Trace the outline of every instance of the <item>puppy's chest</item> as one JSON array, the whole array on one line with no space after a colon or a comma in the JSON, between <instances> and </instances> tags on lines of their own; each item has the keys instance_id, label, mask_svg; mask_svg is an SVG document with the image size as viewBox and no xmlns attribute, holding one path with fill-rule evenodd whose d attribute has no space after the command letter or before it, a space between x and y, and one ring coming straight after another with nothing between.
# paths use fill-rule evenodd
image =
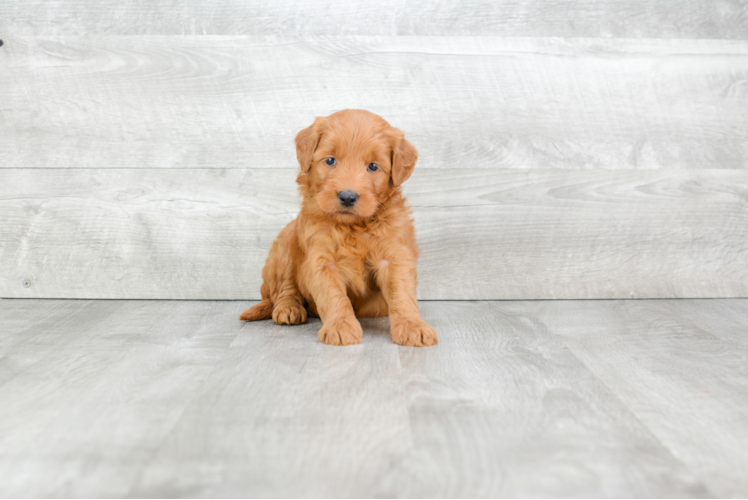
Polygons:
<instances>
[{"instance_id":1,"label":"puppy's chest","mask_svg":"<svg viewBox=\"0 0 748 500\"><path fill-rule=\"evenodd\" d=\"M361 232L357 233L345 231L334 231L332 235L333 251L336 257L339 261L355 268L350 270L362 271L365 267L366 261L369 256L373 242L375 238L371 233Z\"/></svg>"},{"instance_id":2,"label":"puppy's chest","mask_svg":"<svg viewBox=\"0 0 748 500\"><path fill-rule=\"evenodd\" d=\"M351 235L336 243L333 253L339 274L346 284L349 295L364 296L373 288L377 288L373 262L377 260L372 254L372 240L376 238L368 233L360 234Z\"/></svg>"},{"instance_id":3,"label":"puppy's chest","mask_svg":"<svg viewBox=\"0 0 748 500\"><path fill-rule=\"evenodd\" d=\"M371 267L372 263L381 259L376 259L377 253L374 249L382 246L382 242L378 236L372 232L331 225L319 226L312 231L304 235L305 245L301 245L303 252L307 255L314 255L314 248L331 261L331 268L337 269L345 274L348 279L353 279L353 275L363 276L368 274L367 268Z\"/></svg>"}]
</instances>

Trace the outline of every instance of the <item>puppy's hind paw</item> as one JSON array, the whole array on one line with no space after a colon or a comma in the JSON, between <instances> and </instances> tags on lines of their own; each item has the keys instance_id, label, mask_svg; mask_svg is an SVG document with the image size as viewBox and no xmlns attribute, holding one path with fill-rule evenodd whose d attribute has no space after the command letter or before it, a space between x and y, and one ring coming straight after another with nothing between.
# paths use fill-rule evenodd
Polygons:
<instances>
[{"instance_id":1,"label":"puppy's hind paw","mask_svg":"<svg viewBox=\"0 0 748 500\"><path fill-rule=\"evenodd\" d=\"M324 343L330 345L351 345L360 343L362 339L362 329L360 323L354 317L342 319L323 326L318 333L319 339Z\"/></svg>"},{"instance_id":2,"label":"puppy's hind paw","mask_svg":"<svg viewBox=\"0 0 748 500\"><path fill-rule=\"evenodd\" d=\"M274 322L280 325L297 325L306 322L307 318L307 312L303 305L297 303L292 301L282 302L276 305L275 306L272 312L272 318Z\"/></svg>"},{"instance_id":3,"label":"puppy's hind paw","mask_svg":"<svg viewBox=\"0 0 748 500\"><path fill-rule=\"evenodd\" d=\"M434 345L439 342L436 331L422 319L400 319L391 324L390 333L392 341L398 344L406 346L416 346L421 347Z\"/></svg>"}]
</instances>

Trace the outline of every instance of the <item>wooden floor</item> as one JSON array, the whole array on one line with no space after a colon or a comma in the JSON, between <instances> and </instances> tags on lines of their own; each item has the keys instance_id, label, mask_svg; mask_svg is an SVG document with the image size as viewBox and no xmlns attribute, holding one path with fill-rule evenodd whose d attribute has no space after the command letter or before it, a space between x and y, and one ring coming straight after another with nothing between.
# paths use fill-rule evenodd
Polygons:
<instances>
[{"instance_id":1,"label":"wooden floor","mask_svg":"<svg viewBox=\"0 0 748 500\"><path fill-rule=\"evenodd\" d=\"M440 333L441 344L432 348L404 348L389 342L387 319L365 319L363 344L338 349L317 342L318 319L297 327L281 327L268 322L244 324L236 318L248 303L211 301L4 300L0 307L0 497L232 497L236 496L427 497L542 496L581 497L746 497L748 487L748 299L690 300L475 302L422 302L422 314Z\"/></svg>"}]
</instances>

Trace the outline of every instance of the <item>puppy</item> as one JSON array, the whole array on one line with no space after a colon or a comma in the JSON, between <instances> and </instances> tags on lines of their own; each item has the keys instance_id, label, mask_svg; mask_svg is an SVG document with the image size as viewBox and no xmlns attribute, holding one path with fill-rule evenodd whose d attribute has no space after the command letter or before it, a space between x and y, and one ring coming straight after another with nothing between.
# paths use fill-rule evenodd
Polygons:
<instances>
[{"instance_id":1,"label":"puppy","mask_svg":"<svg viewBox=\"0 0 748 500\"><path fill-rule=\"evenodd\" d=\"M437 333L421 318L416 297L416 265L419 254L411 213L400 187L412 174L417 158L417 149L404 138L404 134L377 115L363 110L344 110L325 117L318 117L311 126L299 132L295 141L300 170L297 181L303 199L299 215L282 230L273 244L263 270L262 301L243 312L240 319L250 321L272 318L277 324L304 324L308 314L323 319L319 337L324 344L349 345L361 342L362 328L356 317L389 316L391 340L399 344L409 346L429 346L437 343Z\"/></svg>"}]
</instances>

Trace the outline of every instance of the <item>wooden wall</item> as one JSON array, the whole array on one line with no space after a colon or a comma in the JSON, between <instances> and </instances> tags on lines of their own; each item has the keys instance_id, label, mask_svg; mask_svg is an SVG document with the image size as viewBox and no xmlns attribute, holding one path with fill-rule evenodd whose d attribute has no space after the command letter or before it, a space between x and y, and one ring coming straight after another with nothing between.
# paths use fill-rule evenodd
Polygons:
<instances>
[{"instance_id":1,"label":"wooden wall","mask_svg":"<svg viewBox=\"0 0 748 500\"><path fill-rule=\"evenodd\" d=\"M413 206L423 254L419 269L421 299L490 299L712 297L748 296L748 1L600 0L472 2L373 1L173 2L164 0L0 1L0 198L0 297L212 299L258 299L260 271L273 237L296 213L294 134L318 116L346 108L368 108L402 129L420 151L419 165L405 189Z\"/></svg>"}]
</instances>

